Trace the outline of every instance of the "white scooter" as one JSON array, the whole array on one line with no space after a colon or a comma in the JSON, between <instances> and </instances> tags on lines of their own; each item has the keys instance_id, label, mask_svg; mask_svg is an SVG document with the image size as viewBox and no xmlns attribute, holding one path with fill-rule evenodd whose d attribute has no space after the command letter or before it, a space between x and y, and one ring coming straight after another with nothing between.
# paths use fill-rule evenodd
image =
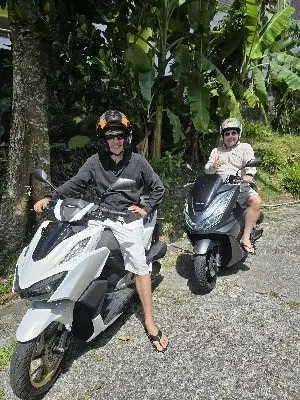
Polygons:
<instances>
[{"instance_id":1,"label":"white scooter","mask_svg":"<svg viewBox=\"0 0 300 400\"><path fill-rule=\"evenodd\" d=\"M115 218L126 216L126 212L112 211L83 200L67 198L48 205L48 213L52 211L56 221L46 221L42 223L28 246L24 248L17 262L13 289L22 297L30 300L30 306L19 326L16 333L17 342L11 363L10 380L13 391L21 399L33 399L46 393L54 383L60 373L61 365L69 343L70 333L88 342L92 340L109 326L122 314L125 306L136 292L134 275L125 270L123 259L119 246L111 231L96 223L104 217ZM144 222L144 243L147 262L152 265L151 277L154 282L160 275L160 265L158 260L165 256L167 248L165 244L159 241L161 227L157 220L157 212L153 212ZM119 178L109 190L120 191L128 191L133 189L135 181L128 179ZM43 170L38 169L33 172L36 178L53 186Z\"/></svg>"}]
</instances>

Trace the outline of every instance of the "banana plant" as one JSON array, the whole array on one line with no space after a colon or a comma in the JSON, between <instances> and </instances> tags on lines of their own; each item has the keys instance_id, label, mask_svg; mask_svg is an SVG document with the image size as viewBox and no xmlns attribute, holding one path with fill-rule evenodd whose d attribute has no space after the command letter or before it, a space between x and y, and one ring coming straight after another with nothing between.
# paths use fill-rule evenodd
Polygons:
<instances>
[{"instance_id":1,"label":"banana plant","mask_svg":"<svg viewBox=\"0 0 300 400\"><path fill-rule=\"evenodd\" d=\"M132 43L125 52L125 60L131 63L138 74L138 79L141 92L146 102L147 108L148 120L154 123L152 147L152 158L161 158L162 127L163 113L166 111L172 125L174 142L176 143L182 135L179 135L181 129L179 117L165 107L166 101L165 89L169 78L166 74L169 64L173 57L172 54L177 44L185 40L189 35L188 31L182 30L182 26L176 25L176 16L180 16L183 21L185 17L181 11L182 9L180 0L160 0L157 5L150 8L151 13L147 12L146 6L142 5L140 9L136 10L131 22L130 28L132 29L129 39Z\"/></svg>"},{"instance_id":2,"label":"banana plant","mask_svg":"<svg viewBox=\"0 0 300 400\"><path fill-rule=\"evenodd\" d=\"M275 64L272 60L272 47L276 44L276 40L281 36L286 29L290 20L291 15L294 11L294 7L286 7L279 10L263 25L264 19L261 10L261 2L258 0L246 0L245 37L243 62L241 68L241 80L245 89L243 93L244 100L252 107L259 107L264 121L268 123L266 116L265 109L268 99L266 83L266 79L270 72L276 69ZM277 71L281 70L281 75L283 74L282 67L278 66ZM249 90L253 96L249 96Z\"/></svg>"}]
</instances>

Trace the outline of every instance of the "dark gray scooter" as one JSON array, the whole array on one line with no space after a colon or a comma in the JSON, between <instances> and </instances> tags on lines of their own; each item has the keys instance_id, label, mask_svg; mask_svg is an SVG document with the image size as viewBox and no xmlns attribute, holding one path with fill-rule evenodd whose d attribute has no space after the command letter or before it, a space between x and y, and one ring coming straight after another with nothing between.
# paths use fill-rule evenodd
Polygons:
<instances>
[{"instance_id":1,"label":"dark gray scooter","mask_svg":"<svg viewBox=\"0 0 300 400\"><path fill-rule=\"evenodd\" d=\"M193 259L195 281L199 290L204 293L210 292L215 286L219 268L232 266L245 261L247 257L247 253L240 247L240 240L243 234L245 217L246 210L237 203L237 199L240 192L241 179L238 175L239 170L235 176L228 176L225 183L220 176L215 174L199 176L192 184L193 185L186 197L184 213L186 222L187 234L193 246L193 250L194 254ZM259 218L251 233L251 241L253 245L262 236L263 230L259 225L263 219L263 213L261 213ZM261 164L261 160L253 159L246 164L245 167L256 167ZM181 168L187 170L193 171L189 164L182 164Z\"/></svg>"}]
</instances>

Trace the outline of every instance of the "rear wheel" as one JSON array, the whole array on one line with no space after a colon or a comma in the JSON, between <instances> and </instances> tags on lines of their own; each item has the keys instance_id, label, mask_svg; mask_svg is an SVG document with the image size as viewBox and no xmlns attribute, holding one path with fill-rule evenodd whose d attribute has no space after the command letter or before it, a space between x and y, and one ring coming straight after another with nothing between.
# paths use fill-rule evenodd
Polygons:
<instances>
[{"instance_id":1,"label":"rear wheel","mask_svg":"<svg viewBox=\"0 0 300 400\"><path fill-rule=\"evenodd\" d=\"M36 338L27 342L18 342L15 349L11 363L10 372L10 382L14 393L22 400L33 399L40 396L46 392L52 387L60 372L61 365L64 355L64 351L57 351L57 345L59 347L60 339L64 333L63 325L59 323L52 323Z\"/></svg>"},{"instance_id":2,"label":"rear wheel","mask_svg":"<svg viewBox=\"0 0 300 400\"><path fill-rule=\"evenodd\" d=\"M215 287L217 278L217 269L215 253L214 251L210 251L210 252L204 255L195 255L194 260L194 270L195 280L198 287L202 293L208 293Z\"/></svg>"}]
</instances>

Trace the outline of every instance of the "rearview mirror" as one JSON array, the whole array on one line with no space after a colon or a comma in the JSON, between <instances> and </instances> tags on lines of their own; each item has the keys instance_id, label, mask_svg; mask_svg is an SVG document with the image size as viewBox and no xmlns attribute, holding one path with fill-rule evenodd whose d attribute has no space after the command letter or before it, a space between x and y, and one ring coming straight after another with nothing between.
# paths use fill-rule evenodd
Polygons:
<instances>
[{"instance_id":1,"label":"rearview mirror","mask_svg":"<svg viewBox=\"0 0 300 400\"><path fill-rule=\"evenodd\" d=\"M43 169L34 169L33 174L33 176L37 179L42 182L47 183L48 177L46 173Z\"/></svg>"},{"instance_id":2,"label":"rearview mirror","mask_svg":"<svg viewBox=\"0 0 300 400\"><path fill-rule=\"evenodd\" d=\"M41 182L49 184L56 192L57 190L56 188L48 179L47 173L42 169L34 169L33 174L33 176Z\"/></svg>"},{"instance_id":3,"label":"rearview mirror","mask_svg":"<svg viewBox=\"0 0 300 400\"><path fill-rule=\"evenodd\" d=\"M193 171L193 170L190 164L186 163L184 163L180 165L180 168L184 170L186 170Z\"/></svg>"},{"instance_id":4,"label":"rearview mirror","mask_svg":"<svg viewBox=\"0 0 300 400\"><path fill-rule=\"evenodd\" d=\"M262 161L258 159L251 159L253 160L249 160L246 164L245 167L259 167L262 163Z\"/></svg>"},{"instance_id":5,"label":"rearview mirror","mask_svg":"<svg viewBox=\"0 0 300 400\"><path fill-rule=\"evenodd\" d=\"M136 187L136 181L135 181L131 179L124 178L120 178L111 186L110 190L121 191L131 191L135 189Z\"/></svg>"}]
</instances>

